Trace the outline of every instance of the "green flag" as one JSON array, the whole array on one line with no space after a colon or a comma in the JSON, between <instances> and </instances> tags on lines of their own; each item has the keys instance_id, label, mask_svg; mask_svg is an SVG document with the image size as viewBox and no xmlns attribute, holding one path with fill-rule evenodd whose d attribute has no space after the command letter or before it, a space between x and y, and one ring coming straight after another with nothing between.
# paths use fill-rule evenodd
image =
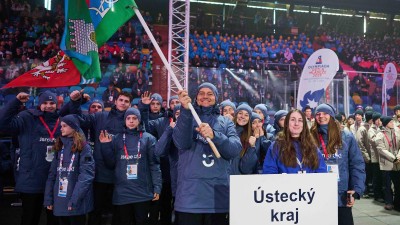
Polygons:
<instances>
[{"instance_id":1,"label":"green flag","mask_svg":"<svg viewBox=\"0 0 400 225\"><path fill-rule=\"evenodd\" d=\"M115 0L111 1L97 0L86 0L89 6L90 13L93 23L95 30L98 46L101 46L108 41L111 36L127 21L135 14L131 7L136 7L136 4L134 0Z\"/></svg>"},{"instance_id":2,"label":"green flag","mask_svg":"<svg viewBox=\"0 0 400 225\"><path fill-rule=\"evenodd\" d=\"M70 57L84 79L100 79L101 77L100 66L98 52L98 47L94 30L94 28L87 5L85 0L65 0L65 27L64 32L60 46L61 49Z\"/></svg>"}]
</instances>

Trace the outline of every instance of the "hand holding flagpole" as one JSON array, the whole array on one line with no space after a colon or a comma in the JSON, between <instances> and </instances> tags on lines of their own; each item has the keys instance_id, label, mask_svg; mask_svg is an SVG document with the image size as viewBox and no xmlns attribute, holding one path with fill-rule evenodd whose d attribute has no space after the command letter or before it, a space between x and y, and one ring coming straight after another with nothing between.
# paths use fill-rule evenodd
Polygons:
<instances>
[{"instance_id":1,"label":"hand holding flagpole","mask_svg":"<svg viewBox=\"0 0 400 225\"><path fill-rule=\"evenodd\" d=\"M150 39L152 43L164 64L166 68L170 74L175 84L178 88L179 90L183 90L183 88L179 82L172 69L160 48L151 32L137 7L133 6L131 8L133 9L138 18ZM190 102L189 104L189 108L194 118L199 126L202 123L199 117L192 104ZM208 136L206 139L214 153L217 158L220 158L221 156L218 151L215 145Z\"/></svg>"}]
</instances>

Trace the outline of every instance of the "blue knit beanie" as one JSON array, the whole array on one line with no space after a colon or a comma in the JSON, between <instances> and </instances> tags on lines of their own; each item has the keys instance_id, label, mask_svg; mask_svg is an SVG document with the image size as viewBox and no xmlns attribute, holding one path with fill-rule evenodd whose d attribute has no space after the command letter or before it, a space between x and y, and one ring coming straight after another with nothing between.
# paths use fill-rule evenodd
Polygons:
<instances>
[{"instance_id":1,"label":"blue knit beanie","mask_svg":"<svg viewBox=\"0 0 400 225\"><path fill-rule=\"evenodd\" d=\"M223 112L223 109L227 106L228 106L232 107L234 111L236 111L236 107L235 104L228 99L229 100L224 100L223 103L222 101L220 105Z\"/></svg>"},{"instance_id":2,"label":"blue knit beanie","mask_svg":"<svg viewBox=\"0 0 400 225\"><path fill-rule=\"evenodd\" d=\"M67 115L61 118L61 122L63 122L67 124L68 126L77 131L81 130L80 129L80 125L78 120L75 115L69 114L71 115Z\"/></svg>"},{"instance_id":3,"label":"blue knit beanie","mask_svg":"<svg viewBox=\"0 0 400 225\"><path fill-rule=\"evenodd\" d=\"M158 101L161 105L163 101L163 100L160 94L156 93L152 94L151 97L152 101Z\"/></svg>"},{"instance_id":4,"label":"blue knit beanie","mask_svg":"<svg viewBox=\"0 0 400 225\"><path fill-rule=\"evenodd\" d=\"M47 90L46 91L41 93L40 95L39 93L39 105L43 104L46 101L51 101L55 103L56 105L57 103L57 98L56 94Z\"/></svg>"},{"instance_id":5,"label":"blue knit beanie","mask_svg":"<svg viewBox=\"0 0 400 225\"><path fill-rule=\"evenodd\" d=\"M124 121L126 121L126 118L130 115L134 115L138 118L139 122L141 121L141 117L140 112L138 109L132 107L130 108L125 112L124 117Z\"/></svg>"},{"instance_id":6,"label":"blue knit beanie","mask_svg":"<svg viewBox=\"0 0 400 225\"><path fill-rule=\"evenodd\" d=\"M252 108L247 104L243 104L239 106L238 106L235 112L235 115L237 115L239 111L243 110L247 112L248 112L249 116L253 115L252 114Z\"/></svg>"},{"instance_id":7,"label":"blue knit beanie","mask_svg":"<svg viewBox=\"0 0 400 225\"><path fill-rule=\"evenodd\" d=\"M99 103L102 107L103 111L104 109L104 105L103 101L98 99L96 99L92 100L89 104L89 109L93 103Z\"/></svg>"},{"instance_id":8,"label":"blue knit beanie","mask_svg":"<svg viewBox=\"0 0 400 225\"><path fill-rule=\"evenodd\" d=\"M328 114L333 118L335 118L335 110L331 105L324 103L319 105L318 105L315 111L315 115L316 114L320 112L323 112Z\"/></svg>"},{"instance_id":9,"label":"blue knit beanie","mask_svg":"<svg viewBox=\"0 0 400 225\"><path fill-rule=\"evenodd\" d=\"M197 91L197 95L199 91L203 88L208 88L213 91L214 94L216 99L218 99L218 91L216 87L213 84L207 82L203 83L200 85L199 86Z\"/></svg>"},{"instance_id":10,"label":"blue knit beanie","mask_svg":"<svg viewBox=\"0 0 400 225\"><path fill-rule=\"evenodd\" d=\"M259 119L261 122L261 118L259 114L254 112L252 112L251 117L250 121L251 119L251 124L255 119Z\"/></svg>"},{"instance_id":11,"label":"blue knit beanie","mask_svg":"<svg viewBox=\"0 0 400 225\"><path fill-rule=\"evenodd\" d=\"M262 111L265 118L268 117L268 110L266 106L264 105L266 104L259 104L254 107L254 110L257 109L258 109Z\"/></svg>"}]
</instances>

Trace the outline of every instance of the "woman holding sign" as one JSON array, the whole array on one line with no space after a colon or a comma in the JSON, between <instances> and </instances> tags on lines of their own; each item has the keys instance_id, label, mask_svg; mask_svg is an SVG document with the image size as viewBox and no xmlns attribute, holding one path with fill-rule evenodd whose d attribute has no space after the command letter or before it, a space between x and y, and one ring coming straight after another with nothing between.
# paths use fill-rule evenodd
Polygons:
<instances>
[{"instance_id":1,"label":"woman holding sign","mask_svg":"<svg viewBox=\"0 0 400 225\"><path fill-rule=\"evenodd\" d=\"M54 215L57 216L61 225L68 224L84 225L86 222L86 214L90 212L93 208L93 192L92 185L94 178L94 173L95 167L91 149L85 138L83 131L80 129L78 120L72 115L68 115L61 119L61 137L58 137L54 146L56 152L50 168L45 191L44 204L48 210L52 210Z\"/></svg>"},{"instance_id":2,"label":"woman holding sign","mask_svg":"<svg viewBox=\"0 0 400 225\"><path fill-rule=\"evenodd\" d=\"M278 135L275 142L269 148L264 161L263 172L265 174L298 173L325 173L327 168L321 153L319 152L316 144L309 132L305 116L300 110L295 109L290 111L286 116L282 130Z\"/></svg>"},{"instance_id":3,"label":"woman holding sign","mask_svg":"<svg viewBox=\"0 0 400 225\"><path fill-rule=\"evenodd\" d=\"M359 198L363 193L365 186L365 177L366 179L364 161L355 138L349 130L341 130L340 125L335 119L335 111L333 107L327 104L321 104L316 108L315 115L315 119L316 123L311 127L310 131L313 137L317 140L326 162L328 172L338 173L338 217L339 225L354 225L351 207L354 205L354 200Z\"/></svg>"},{"instance_id":4,"label":"woman holding sign","mask_svg":"<svg viewBox=\"0 0 400 225\"><path fill-rule=\"evenodd\" d=\"M134 108L129 108L125 113L124 117L126 129L122 132L112 137L106 131L102 131L99 138L101 145L101 151L107 167L114 170L114 188L112 201L115 208L113 224L124 225L129 225L135 221L137 225L141 225L146 224L151 201L157 201L161 192L161 174L159 161L154 154L156 139L148 133L139 125L141 121L141 115L138 109Z\"/></svg>"}]
</instances>

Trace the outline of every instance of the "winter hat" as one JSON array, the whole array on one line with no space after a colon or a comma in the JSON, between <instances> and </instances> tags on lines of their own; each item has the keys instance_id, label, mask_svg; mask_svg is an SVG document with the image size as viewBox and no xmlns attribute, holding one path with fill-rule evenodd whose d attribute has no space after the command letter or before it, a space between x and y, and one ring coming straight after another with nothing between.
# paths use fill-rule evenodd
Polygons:
<instances>
[{"instance_id":1,"label":"winter hat","mask_svg":"<svg viewBox=\"0 0 400 225\"><path fill-rule=\"evenodd\" d=\"M383 116L379 119L381 119L382 125L386 127L389 122L392 121L393 118L388 116Z\"/></svg>"},{"instance_id":2,"label":"winter hat","mask_svg":"<svg viewBox=\"0 0 400 225\"><path fill-rule=\"evenodd\" d=\"M366 106L365 108L365 112L369 111L373 111L373 107L371 106Z\"/></svg>"},{"instance_id":3,"label":"winter hat","mask_svg":"<svg viewBox=\"0 0 400 225\"><path fill-rule=\"evenodd\" d=\"M176 104L178 105L175 105L173 112L173 116L175 117L175 115L176 111L181 110L181 104Z\"/></svg>"},{"instance_id":4,"label":"winter hat","mask_svg":"<svg viewBox=\"0 0 400 225\"><path fill-rule=\"evenodd\" d=\"M254 109L255 111L255 109L259 109L261 112L262 110L262 112L264 116L264 118L269 118L268 111L267 107L263 104L259 104L255 106Z\"/></svg>"},{"instance_id":5,"label":"winter hat","mask_svg":"<svg viewBox=\"0 0 400 225\"><path fill-rule=\"evenodd\" d=\"M331 105L324 103L319 105L318 105L315 111L315 115L316 114L320 112L323 112L328 114L333 118L335 118L335 110Z\"/></svg>"},{"instance_id":6,"label":"winter hat","mask_svg":"<svg viewBox=\"0 0 400 225\"><path fill-rule=\"evenodd\" d=\"M252 112L252 108L247 104L243 104L239 106L238 106L235 112L235 115L237 115L239 111L243 110L247 112L248 112L249 116L251 116Z\"/></svg>"},{"instance_id":7,"label":"winter hat","mask_svg":"<svg viewBox=\"0 0 400 225\"><path fill-rule=\"evenodd\" d=\"M141 117L140 112L138 109L132 107L130 108L125 112L124 117L124 122L129 115L135 115L137 117L139 121L141 121Z\"/></svg>"},{"instance_id":8,"label":"winter hat","mask_svg":"<svg viewBox=\"0 0 400 225\"><path fill-rule=\"evenodd\" d=\"M344 122L342 120L342 115L340 114L336 114L335 117L336 120L340 122Z\"/></svg>"},{"instance_id":9,"label":"winter hat","mask_svg":"<svg viewBox=\"0 0 400 225\"><path fill-rule=\"evenodd\" d=\"M281 110L277 111L274 115L274 128L279 130L280 129L279 124L279 120L283 117L285 117L288 113L288 111L284 110Z\"/></svg>"},{"instance_id":10,"label":"winter hat","mask_svg":"<svg viewBox=\"0 0 400 225\"><path fill-rule=\"evenodd\" d=\"M163 100L160 94L156 93L152 94L151 97L152 101L157 101L161 104L163 101Z\"/></svg>"},{"instance_id":11,"label":"winter hat","mask_svg":"<svg viewBox=\"0 0 400 225\"><path fill-rule=\"evenodd\" d=\"M393 110L395 112L398 110L400 110L400 105L396 105Z\"/></svg>"},{"instance_id":12,"label":"winter hat","mask_svg":"<svg viewBox=\"0 0 400 225\"><path fill-rule=\"evenodd\" d=\"M354 121L355 117L354 115L353 115L349 115L348 119L353 119Z\"/></svg>"},{"instance_id":13,"label":"winter hat","mask_svg":"<svg viewBox=\"0 0 400 225\"><path fill-rule=\"evenodd\" d=\"M179 95L174 95L169 98L169 102L175 99L179 99L178 96Z\"/></svg>"},{"instance_id":14,"label":"winter hat","mask_svg":"<svg viewBox=\"0 0 400 225\"><path fill-rule=\"evenodd\" d=\"M254 112L252 112L251 117L251 123L256 119L262 120L261 119L261 118L259 114Z\"/></svg>"},{"instance_id":15,"label":"winter hat","mask_svg":"<svg viewBox=\"0 0 400 225\"><path fill-rule=\"evenodd\" d=\"M199 91L203 88L208 88L213 91L214 94L216 99L218 99L218 91L216 87L212 84L208 82L204 82L206 83L203 83L199 86L197 90L197 95Z\"/></svg>"},{"instance_id":16,"label":"winter hat","mask_svg":"<svg viewBox=\"0 0 400 225\"><path fill-rule=\"evenodd\" d=\"M374 121L375 123L377 119L380 119L382 115L380 113L376 112L374 112L372 116L373 123Z\"/></svg>"},{"instance_id":17,"label":"winter hat","mask_svg":"<svg viewBox=\"0 0 400 225\"><path fill-rule=\"evenodd\" d=\"M102 107L104 110L104 105L103 101L98 99L95 99L89 103L89 109L93 103L99 103Z\"/></svg>"},{"instance_id":18,"label":"winter hat","mask_svg":"<svg viewBox=\"0 0 400 225\"><path fill-rule=\"evenodd\" d=\"M61 122L64 122L65 123L73 129L77 131L81 130L80 129L80 124L78 120L75 115L70 114L72 115L67 115L61 118Z\"/></svg>"},{"instance_id":19,"label":"winter hat","mask_svg":"<svg viewBox=\"0 0 400 225\"><path fill-rule=\"evenodd\" d=\"M228 106L232 107L234 111L236 111L236 107L235 104L228 99L229 100L224 100L223 103L222 101L220 105L223 112L223 109L227 106Z\"/></svg>"},{"instance_id":20,"label":"winter hat","mask_svg":"<svg viewBox=\"0 0 400 225\"><path fill-rule=\"evenodd\" d=\"M354 114L354 115L358 115L356 114L363 116L364 114L365 113L361 110L356 110Z\"/></svg>"},{"instance_id":21,"label":"winter hat","mask_svg":"<svg viewBox=\"0 0 400 225\"><path fill-rule=\"evenodd\" d=\"M288 113L288 111L284 110L281 110L277 111L274 115L274 120L277 122L283 117L287 115Z\"/></svg>"},{"instance_id":22,"label":"winter hat","mask_svg":"<svg viewBox=\"0 0 400 225\"><path fill-rule=\"evenodd\" d=\"M367 122L372 119L374 112L372 111L366 111L365 114L365 119Z\"/></svg>"},{"instance_id":23,"label":"winter hat","mask_svg":"<svg viewBox=\"0 0 400 225\"><path fill-rule=\"evenodd\" d=\"M43 104L46 101L51 101L55 103L56 105L57 103L57 98L56 94L47 90L48 91L43 92L40 94L39 95L39 105Z\"/></svg>"}]
</instances>

